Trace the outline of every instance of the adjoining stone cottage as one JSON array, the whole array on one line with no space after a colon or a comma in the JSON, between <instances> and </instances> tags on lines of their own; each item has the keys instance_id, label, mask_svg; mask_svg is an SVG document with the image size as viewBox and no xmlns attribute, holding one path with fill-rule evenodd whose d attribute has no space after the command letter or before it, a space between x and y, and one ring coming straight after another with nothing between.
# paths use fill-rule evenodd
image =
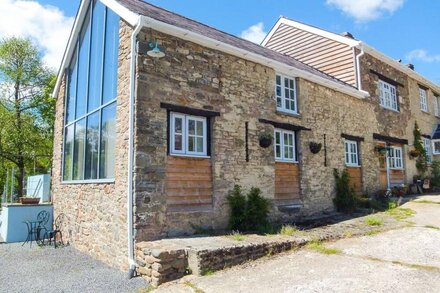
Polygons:
<instances>
[{"instance_id":1,"label":"adjoining stone cottage","mask_svg":"<svg viewBox=\"0 0 440 293\"><path fill-rule=\"evenodd\" d=\"M379 190L381 176L380 161L374 151L378 138L394 143L408 143L411 121L417 120L409 92L405 91L405 123L390 124L378 111L377 93L373 86L361 90L358 84L332 76L274 50L260 46L138 0L82 0L59 74L54 94L57 98L53 168L53 193L55 214L65 213L68 218L63 233L72 246L120 269L135 269L134 250L136 243L192 233L194 226L225 228L228 218L227 193L237 183L247 188L258 187L273 204L271 216L274 220L283 221L333 210L334 184L333 169L349 168L353 184L359 193ZM259 135L267 132L274 136L274 143L266 149L259 145ZM406 146L393 160L407 166ZM315 154L311 152L310 143L322 144L321 150ZM437 117L423 123L437 125ZM391 124L396 130L385 133Z\"/></svg>"}]
</instances>

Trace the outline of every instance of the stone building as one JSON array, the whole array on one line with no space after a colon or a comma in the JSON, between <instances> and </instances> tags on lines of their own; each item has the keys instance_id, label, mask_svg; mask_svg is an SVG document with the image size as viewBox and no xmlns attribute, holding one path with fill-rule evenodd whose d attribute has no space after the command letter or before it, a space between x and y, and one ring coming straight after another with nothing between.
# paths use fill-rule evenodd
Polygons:
<instances>
[{"instance_id":1,"label":"stone building","mask_svg":"<svg viewBox=\"0 0 440 293\"><path fill-rule=\"evenodd\" d=\"M121 269L135 269L134 247L140 242L193 233L194 227L226 228L228 218L227 193L238 183L245 188L258 187L272 203L271 216L273 220L282 221L333 211L334 183L333 170L348 168L352 182L358 193L371 193L387 187L377 183L384 179L380 160L374 150L379 141L396 145L391 161L398 167L392 175L393 184L407 181L414 172L407 157L408 144L411 140L411 123L416 120L428 136L439 121L432 115L418 113L415 98L419 85L429 89L428 96L431 102L438 87L414 74L410 75L367 53L347 73L356 75L351 78L326 73L270 47L255 44L138 0L83 0L74 25L59 74L54 94L57 98L53 168L53 195L55 214L65 213L67 220L62 230L66 240L76 248ZM378 103L378 77L397 87L398 111L386 112ZM269 147L261 146L259 136L269 133L275 138ZM399 152L398 144L405 145Z\"/></svg>"}]
</instances>

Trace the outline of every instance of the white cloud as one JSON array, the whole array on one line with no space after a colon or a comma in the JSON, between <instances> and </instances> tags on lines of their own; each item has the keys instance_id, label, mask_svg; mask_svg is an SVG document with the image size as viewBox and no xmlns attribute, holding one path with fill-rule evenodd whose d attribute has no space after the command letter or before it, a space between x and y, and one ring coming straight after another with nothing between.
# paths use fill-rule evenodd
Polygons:
<instances>
[{"instance_id":1,"label":"white cloud","mask_svg":"<svg viewBox=\"0 0 440 293\"><path fill-rule=\"evenodd\" d=\"M392 14L404 4L405 0L326 0L326 4L334 6L353 18L358 22L367 22L381 17L384 13L388 13Z\"/></svg>"},{"instance_id":2,"label":"white cloud","mask_svg":"<svg viewBox=\"0 0 440 293\"><path fill-rule=\"evenodd\" d=\"M422 49L417 49L410 52L406 55L406 59L409 61L418 60L424 62L430 63L435 62L440 62L440 54L434 55L429 54L426 50Z\"/></svg>"},{"instance_id":3,"label":"white cloud","mask_svg":"<svg viewBox=\"0 0 440 293\"><path fill-rule=\"evenodd\" d=\"M0 22L0 38L15 36L18 37L27 37L33 40L37 46L41 49L43 57L43 61L49 66L57 70L60 65L61 61L74 19L70 17L65 16L61 10L53 6L42 5L36 1L12 0L0 0L0 9L1 13Z\"/></svg>"},{"instance_id":4,"label":"white cloud","mask_svg":"<svg viewBox=\"0 0 440 293\"><path fill-rule=\"evenodd\" d=\"M241 32L241 33L240 37L249 41L260 44L266 36L267 34L268 33L264 31L264 23L260 22L256 24L251 26L245 30Z\"/></svg>"}]
</instances>

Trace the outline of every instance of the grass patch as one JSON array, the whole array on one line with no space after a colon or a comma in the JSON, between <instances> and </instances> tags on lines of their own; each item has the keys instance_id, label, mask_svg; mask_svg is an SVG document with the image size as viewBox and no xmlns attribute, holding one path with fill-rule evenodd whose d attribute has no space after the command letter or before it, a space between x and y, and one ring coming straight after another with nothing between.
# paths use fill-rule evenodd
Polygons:
<instances>
[{"instance_id":1,"label":"grass patch","mask_svg":"<svg viewBox=\"0 0 440 293\"><path fill-rule=\"evenodd\" d=\"M382 231L380 230L371 230L365 233L366 236L371 236L376 235L382 233Z\"/></svg>"},{"instance_id":2,"label":"grass patch","mask_svg":"<svg viewBox=\"0 0 440 293\"><path fill-rule=\"evenodd\" d=\"M352 238L353 236L353 232L352 231L348 231L348 230L344 232L344 238Z\"/></svg>"},{"instance_id":3,"label":"grass patch","mask_svg":"<svg viewBox=\"0 0 440 293\"><path fill-rule=\"evenodd\" d=\"M394 218L399 221L404 220L408 218L413 216L415 213L415 211L411 209L407 208L395 208L397 209L392 209L385 212L388 215Z\"/></svg>"},{"instance_id":4,"label":"grass patch","mask_svg":"<svg viewBox=\"0 0 440 293\"><path fill-rule=\"evenodd\" d=\"M146 288L142 288L137 290L136 293L147 293L152 292L157 289L155 288L157 287L155 287L151 285L150 286Z\"/></svg>"},{"instance_id":5,"label":"grass patch","mask_svg":"<svg viewBox=\"0 0 440 293\"><path fill-rule=\"evenodd\" d=\"M432 225L426 225L423 227L436 230L440 230L440 227Z\"/></svg>"},{"instance_id":6,"label":"grass patch","mask_svg":"<svg viewBox=\"0 0 440 293\"><path fill-rule=\"evenodd\" d=\"M383 220L375 217L369 217L365 219L365 223L371 226L382 226L384 224Z\"/></svg>"},{"instance_id":7,"label":"grass patch","mask_svg":"<svg viewBox=\"0 0 440 293\"><path fill-rule=\"evenodd\" d=\"M288 225L283 225L280 230L279 234L286 236L292 236L298 232L299 232L299 230L296 226Z\"/></svg>"},{"instance_id":8,"label":"grass patch","mask_svg":"<svg viewBox=\"0 0 440 293\"><path fill-rule=\"evenodd\" d=\"M192 289L194 289L192 290L196 293L204 293L204 291L200 289L195 285L192 283L188 281L184 283L184 284Z\"/></svg>"},{"instance_id":9,"label":"grass patch","mask_svg":"<svg viewBox=\"0 0 440 293\"><path fill-rule=\"evenodd\" d=\"M413 203L428 204L440 204L440 202L436 202L428 200L415 200L417 201L413 201Z\"/></svg>"},{"instance_id":10,"label":"grass patch","mask_svg":"<svg viewBox=\"0 0 440 293\"><path fill-rule=\"evenodd\" d=\"M243 241L245 240L245 236L241 234L241 233L237 231L233 231L228 237L236 241Z\"/></svg>"},{"instance_id":11,"label":"grass patch","mask_svg":"<svg viewBox=\"0 0 440 293\"><path fill-rule=\"evenodd\" d=\"M202 273L203 276L210 276L215 274L215 271L210 269L206 269L208 270L204 270Z\"/></svg>"},{"instance_id":12,"label":"grass patch","mask_svg":"<svg viewBox=\"0 0 440 293\"><path fill-rule=\"evenodd\" d=\"M340 254L341 252L341 250L334 248L328 248L323 245L321 241L317 240L312 240L312 241L308 243L306 247L309 249L314 250L320 253L328 255Z\"/></svg>"},{"instance_id":13,"label":"grass patch","mask_svg":"<svg viewBox=\"0 0 440 293\"><path fill-rule=\"evenodd\" d=\"M399 265L410 268L417 269L432 271L439 271L440 269L440 268L433 266L423 265L407 263L399 261L392 261L384 260L379 258L373 257L366 257L366 259L373 261L385 263L391 263L397 265Z\"/></svg>"}]
</instances>

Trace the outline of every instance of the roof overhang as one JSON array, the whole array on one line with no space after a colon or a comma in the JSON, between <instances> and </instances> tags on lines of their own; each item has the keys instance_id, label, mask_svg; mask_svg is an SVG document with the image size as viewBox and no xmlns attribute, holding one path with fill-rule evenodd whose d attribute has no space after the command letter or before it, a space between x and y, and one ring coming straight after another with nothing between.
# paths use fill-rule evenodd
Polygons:
<instances>
[{"instance_id":1,"label":"roof overhang","mask_svg":"<svg viewBox=\"0 0 440 293\"><path fill-rule=\"evenodd\" d=\"M104 4L110 8L133 27L139 22L144 27L151 28L160 32L202 45L209 48L217 50L257 63L270 67L282 74L291 75L305 79L360 99L368 97L369 93L364 91L360 91L353 87L335 82L283 63L266 57L205 36L185 29L162 22L146 16L136 14L126 8L114 0L99 0ZM59 71L56 85L53 94L55 97L60 88L63 73L68 64L67 64L74 52L74 42L77 38L87 10L87 5L91 0L84 0L81 4L79 12L73 28L63 60Z\"/></svg>"}]
</instances>

